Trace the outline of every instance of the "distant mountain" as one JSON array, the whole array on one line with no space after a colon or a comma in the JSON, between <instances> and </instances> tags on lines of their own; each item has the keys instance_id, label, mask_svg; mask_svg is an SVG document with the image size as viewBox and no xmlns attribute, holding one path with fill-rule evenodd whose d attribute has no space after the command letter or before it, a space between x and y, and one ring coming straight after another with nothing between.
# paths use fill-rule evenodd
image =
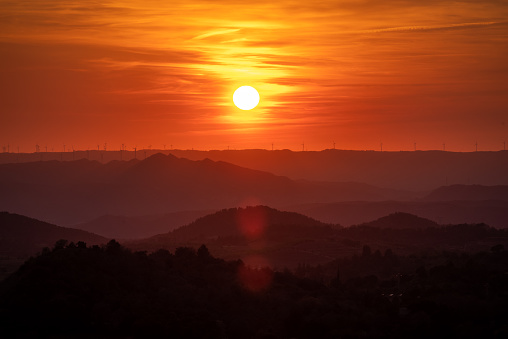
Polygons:
<instances>
[{"instance_id":1,"label":"distant mountain","mask_svg":"<svg viewBox=\"0 0 508 339\"><path fill-rule=\"evenodd\" d=\"M72 228L80 229L113 239L135 239L146 238L155 235L168 232L182 226L190 223L198 218L210 213L210 211L184 211L180 212L175 212L162 215L138 216L121 216L105 215L88 222L72 226Z\"/></svg>"},{"instance_id":2,"label":"distant mountain","mask_svg":"<svg viewBox=\"0 0 508 339\"><path fill-rule=\"evenodd\" d=\"M0 165L0 209L31 216L66 226L86 222L103 215L122 215L131 216L164 214L172 212L190 210L216 210L233 206L244 206L248 204L264 204L277 207L293 204L311 202L329 202L351 200L379 200L413 198L414 194L357 183L336 183L295 181L288 178L219 161L204 160L194 161L169 155L156 154L144 160L114 161L106 164L85 160L66 162L51 161Z\"/></svg>"},{"instance_id":3,"label":"distant mountain","mask_svg":"<svg viewBox=\"0 0 508 339\"><path fill-rule=\"evenodd\" d=\"M288 207L285 209L306 215L326 223L338 223L344 226L348 226L368 222L395 212L402 212L414 214L435 221L440 224L485 223L496 228L508 228L508 201L496 200L487 200L483 201L389 201L367 202L358 201L354 202L321 203L301 204Z\"/></svg>"},{"instance_id":4,"label":"distant mountain","mask_svg":"<svg viewBox=\"0 0 508 339\"><path fill-rule=\"evenodd\" d=\"M423 198L423 200L430 201L443 201L466 200L480 201L483 200L499 200L508 201L508 185L487 186L477 185L452 185L450 186L444 186L438 188Z\"/></svg>"},{"instance_id":5,"label":"distant mountain","mask_svg":"<svg viewBox=\"0 0 508 339\"><path fill-rule=\"evenodd\" d=\"M205 151L171 150L172 154L194 160L209 158L216 161L224 161L244 167L265 171L295 179L304 179L313 181L348 182L361 182L376 186L404 190L429 191L447 183L456 184L508 185L508 151L486 152L411 151L390 151L386 152L330 149L321 151L314 151L296 152L288 150L252 150Z\"/></svg>"},{"instance_id":6,"label":"distant mountain","mask_svg":"<svg viewBox=\"0 0 508 339\"><path fill-rule=\"evenodd\" d=\"M417 216L412 214L400 212L396 212L384 217L375 220L370 222L364 223L360 226L365 226L379 228L404 229L420 229L432 227L438 227L439 225L435 222L431 220Z\"/></svg>"},{"instance_id":7,"label":"distant mountain","mask_svg":"<svg viewBox=\"0 0 508 339\"><path fill-rule=\"evenodd\" d=\"M238 150L214 150L206 151L174 150L138 150L137 157L143 154L145 158L158 152L171 153L178 157L194 160L203 160L207 158L216 161L222 161L248 168L267 172L297 180L336 182L361 182L376 186L402 190L429 191L446 184L508 185L508 151L486 152L410 151L388 151L380 152L372 150L358 151L351 150L329 149L321 151L313 151L297 152L289 150L268 150L260 149ZM136 153L132 151L91 151L24 153L0 153L0 163L55 160L71 161L84 158L92 160L106 161L135 158Z\"/></svg>"},{"instance_id":8,"label":"distant mountain","mask_svg":"<svg viewBox=\"0 0 508 339\"><path fill-rule=\"evenodd\" d=\"M63 239L74 242L82 241L89 245L105 244L108 240L95 234L79 230L61 227L34 219L21 215L4 212L0 212L0 255L12 257L34 255L45 247L53 247L56 241Z\"/></svg>"}]
</instances>

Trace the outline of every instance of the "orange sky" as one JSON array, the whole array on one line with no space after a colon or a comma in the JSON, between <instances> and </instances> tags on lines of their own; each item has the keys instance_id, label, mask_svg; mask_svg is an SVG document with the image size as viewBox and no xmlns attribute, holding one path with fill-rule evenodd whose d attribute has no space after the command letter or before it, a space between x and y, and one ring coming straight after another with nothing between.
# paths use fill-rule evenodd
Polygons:
<instances>
[{"instance_id":1,"label":"orange sky","mask_svg":"<svg viewBox=\"0 0 508 339\"><path fill-rule=\"evenodd\" d=\"M0 0L0 145L27 152L34 152L36 144L60 152L65 144L76 149L96 148L106 142L109 149L142 147L213 149L272 148L301 149L303 141L309 151L335 147L346 149L379 149L381 141L385 150L412 150L416 141L418 149L441 149L444 142L447 150L472 151L477 140L479 150L499 150L508 136L508 2L504 0L468 1L360 0L340 1L118 1L47 1ZM232 94L241 84L258 88L261 98L259 106L251 111L241 111L233 105Z\"/></svg>"}]
</instances>

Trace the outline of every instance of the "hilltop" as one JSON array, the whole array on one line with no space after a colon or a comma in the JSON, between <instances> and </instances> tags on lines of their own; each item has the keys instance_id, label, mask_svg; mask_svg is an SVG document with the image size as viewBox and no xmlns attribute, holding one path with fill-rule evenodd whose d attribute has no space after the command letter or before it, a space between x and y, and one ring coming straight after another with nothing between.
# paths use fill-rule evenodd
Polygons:
<instances>
[{"instance_id":1,"label":"hilltop","mask_svg":"<svg viewBox=\"0 0 508 339\"><path fill-rule=\"evenodd\" d=\"M63 239L76 243L80 241L84 242L90 245L105 244L108 239L89 232L73 229L58 226L35 219L20 215L6 212L0 212L0 255L12 257L20 256L25 257L34 255L45 247L52 247L56 241Z\"/></svg>"},{"instance_id":2,"label":"hilltop","mask_svg":"<svg viewBox=\"0 0 508 339\"><path fill-rule=\"evenodd\" d=\"M364 223L360 226L364 226L378 228L405 229L422 229L432 227L438 227L439 225L435 222L431 220L417 216L412 214L400 212L396 212L370 222Z\"/></svg>"}]
</instances>

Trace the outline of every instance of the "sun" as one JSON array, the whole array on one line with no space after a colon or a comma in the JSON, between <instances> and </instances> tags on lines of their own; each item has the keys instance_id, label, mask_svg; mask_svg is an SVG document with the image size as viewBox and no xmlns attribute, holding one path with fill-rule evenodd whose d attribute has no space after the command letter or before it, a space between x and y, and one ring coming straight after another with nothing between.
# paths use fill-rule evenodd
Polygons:
<instances>
[{"instance_id":1,"label":"sun","mask_svg":"<svg viewBox=\"0 0 508 339\"><path fill-rule=\"evenodd\" d=\"M254 108L259 104L260 98L259 94L256 89L250 86L241 86L234 92L233 97L233 102L239 109L244 110L250 110Z\"/></svg>"}]
</instances>

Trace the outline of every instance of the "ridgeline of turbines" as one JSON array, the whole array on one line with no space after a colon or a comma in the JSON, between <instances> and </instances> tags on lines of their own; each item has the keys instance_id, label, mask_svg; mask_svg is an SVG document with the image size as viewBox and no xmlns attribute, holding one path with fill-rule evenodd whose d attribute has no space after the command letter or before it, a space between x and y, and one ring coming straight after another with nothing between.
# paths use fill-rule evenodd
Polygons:
<instances>
[{"instance_id":1,"label":"ridgeline of turbines","mask_svg":"<svg viewBox=\"0 0 508 339\"><path fill-rule=\"evenodd\" d=\"M121 144L119 149L108 149L108 143L98 144L96 149L79 150L75 150L73 146L69 146L63 143L63 151L55 151L53 147L49 152L47 146L42 147L37 143L33 152L20 152L20 146L16 147L15 151L11 151L11 145L7 144L2 147L2 154L9 155L18 155L18 161L21 154L24 158L30 154L32 159L34 156L40 158L37 160L71 160L86 159L104 162L106 154L107 161L112 160L122 160L143 159L153 154L160 152L183 151L203 151L192 148L190 149L176 149L171 143L169 148L164 144L162 149L152 149L152 144L140 149L136 146L129 150L125 144ZM305 142L301 142L301 152L308 151ZM478 152L478 142L473 143L474 152ZM417 147L417 143L413 142L413 151L420 151ZM383 152L383 142L380 142L378 151ZM331 149L336 150L336 142L333 140ZM235 150L228 145L223 151ZM440 151L446 151L446 145L444 142ZM271 143L271 151L279 150L274 147L274 143ZM506 152L506 143L504 140L502 150ZM363 151L377 151L372 149ZM219 149L209 150L216 151Z\"/></svg>"}]
</instances>

